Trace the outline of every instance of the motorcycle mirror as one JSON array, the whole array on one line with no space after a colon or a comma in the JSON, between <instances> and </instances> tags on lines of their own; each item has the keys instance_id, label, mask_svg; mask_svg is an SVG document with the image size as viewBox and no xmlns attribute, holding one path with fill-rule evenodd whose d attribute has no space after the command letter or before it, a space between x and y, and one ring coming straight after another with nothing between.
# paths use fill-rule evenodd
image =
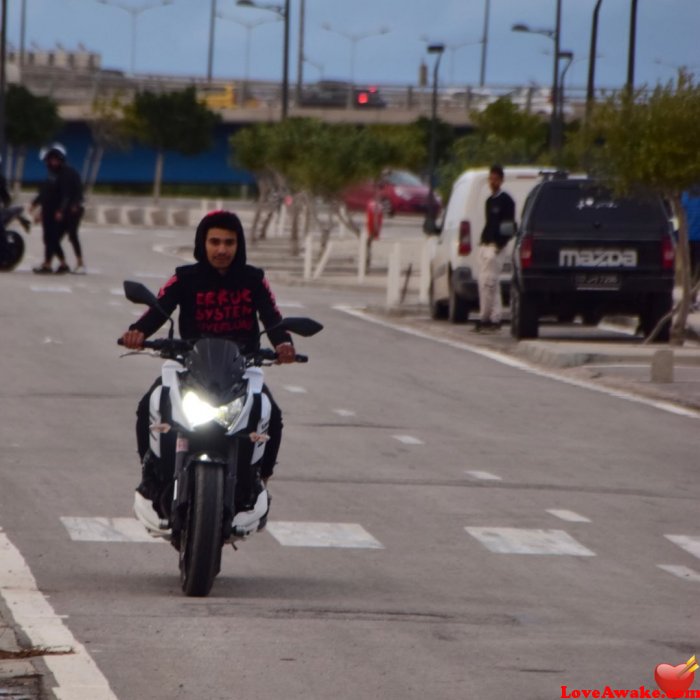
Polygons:
<instances>
[{"instance_id":1,"label":"motorcycle mirror","mask_svg":"<svg viewBox=\"0 0 700 700\"><path fill-rule=\"evenodd\" d=\"M158 307L158 302L156 296L144 285L138 282L130 281L124 281L123 286L126 298L133 303L146 305L152 307Z\"/></svg>"},{"instance_id":2,"label":"motorcycle mirror","mask_svg":"<svg viewBox=\"0 0 700 700\"><path fill-rule=\"evenodd\" d=\"M323 329L323 325L310 318L298 317L289 317L284 319L273 327L262 333L266 333L270 330L276 330L278 329L287 331L303 337L309 337L314 335Z\"/></svg>"}]
</instances>

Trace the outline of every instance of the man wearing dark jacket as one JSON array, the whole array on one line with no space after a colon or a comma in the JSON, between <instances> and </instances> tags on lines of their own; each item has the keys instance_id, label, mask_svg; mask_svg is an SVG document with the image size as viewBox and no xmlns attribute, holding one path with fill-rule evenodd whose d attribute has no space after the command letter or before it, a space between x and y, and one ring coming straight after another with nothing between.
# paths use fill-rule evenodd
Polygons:
<instances>
[{"instance_id":1,"label":"man wearing dark jacket","mask_svg":"<svg viewBox=\"0 0 700 700\"><path fill-rule=\"evenodd\" d=\"M66 150L61 144L55 143L39 155L46 165L48 173L47 179L41 184L39 193L32 203L30 209L40 206L45 248L44 263L32 270L36 273L52 273L51 263L55 256L60 261L56 273L71 272L66 262L61 243L62 236L67 232L76 257L75 273L84 273L85 269L80 242L78 238L78 230L83 211L83 191L80 175L66 161Z\"/></svg>"},{"instance_id":2,"label":"man wearing dark jacket","mask_svg":"<svg viewBox=\"0 0 700 700\"><path fill-rule=\"evenodd\" d=\"M282 318L262 269L247 265L244 231L238 215L227 211L214 211L205 216L197 227L194 250L195 264L179 267L158 293L159 305L170 315L179 307L179 331L182 339L197 339L204 336L234 339L244 354L259 348L259 331L258 316L268 331L268 336L275 347L280 364L294 362L295 350L287 331L272 329ZM137 411L137 445L142 464L142 480L137 489L136 497L152 501L158 510L157 501L163 486L161 466L149 449L149 409L150 395L159 384L159 379L140 402ZM272 474L281 442L282 424L281 411L265 386L272 409L267 443L260 475L265 484ZM166 320L159 310L150 309L122 335L123 344L130 349L142 349L144 340L160 328Z\"/></svg>"},{"instance_id":3,"label":"man wearing dark jacket","mask_svg":"<svg viewBox=\"0 0 700 700\"><path fill-rule=\"evenodd\" d=\"M499 277L504 263L504 249L511 237L502 235L501 226L505 221L515 223L515 202L503 189L504 171L500 165L494 165L490 168L488 182L492 193L487 199L485 205L485 224L481 237L478 251L479 271L478 286L479 290L480 318L476 325L476 330L498 330L501 324L502 306Z\"/></svg>"}]
</instances>

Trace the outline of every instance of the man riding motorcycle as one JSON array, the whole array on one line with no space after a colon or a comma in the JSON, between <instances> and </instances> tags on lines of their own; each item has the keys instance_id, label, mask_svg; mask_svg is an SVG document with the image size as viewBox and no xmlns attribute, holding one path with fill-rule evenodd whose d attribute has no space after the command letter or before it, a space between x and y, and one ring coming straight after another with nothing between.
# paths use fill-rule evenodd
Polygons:
<instances>
[{"instance_id":1,"label":"man riding motorcycle","mask_svg":"<svg viewBox=\"0 0 700 700\"><path fill-rule=\"evenodd\" d=\"M259 316L277 353L279 363L290 363L295 361L295 350L288 332L273 328L282 318L262 269L247 264L244 231L239 217L231 211L214 211L203 217L196 230L194 249L195 264L179 267L158 293L159 307L170 316L179 305L179 332L183 339L197 339L201 337L224 337L235 341L245 353L258 349L260 344ZM161 494L172 477L172 463L165 456L162 463L149 449L149 397L160 383L159 378L140 401L137 410L137 447L142 465L142 479L135 492L135 513L153 510L152 517L155 521L163 517L159 503ZM281 442L282 424L281 412L268 389L264 387L272 408L268 436L260 477L265 485L272 474ZM159 309L151 308L121 336L124 347L140 350L145 339L157 331L167 319ZM172 452L172 446L161 453L167 456ZM160 439L167 441L168 435Z\"/></svg>"}]
</instances>

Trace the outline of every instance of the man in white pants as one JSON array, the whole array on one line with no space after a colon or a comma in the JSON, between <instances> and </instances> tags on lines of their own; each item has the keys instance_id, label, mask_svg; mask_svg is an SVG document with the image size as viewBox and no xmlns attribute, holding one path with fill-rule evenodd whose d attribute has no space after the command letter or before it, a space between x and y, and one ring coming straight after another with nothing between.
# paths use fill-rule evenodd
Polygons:
<instances>
[{"instance_id":1,"label":"man in white pants","mask_svg":"<svg viewBox=\"0 0 700 700\"><path fill-rule=\"evenodd\" d=\"M505 173L500 165L493 165L489 172L489 184L492 194L487 199L485 205L485 224L481 237L478 251L479 269L478 283L480 306L480 318L476 326L476 331L501 329L502 305L499 280L505 259L504 249L511 237L501 234L501 224L505 222L515 222L515 202L502 188Z\"/></svg>"}]
</instances>

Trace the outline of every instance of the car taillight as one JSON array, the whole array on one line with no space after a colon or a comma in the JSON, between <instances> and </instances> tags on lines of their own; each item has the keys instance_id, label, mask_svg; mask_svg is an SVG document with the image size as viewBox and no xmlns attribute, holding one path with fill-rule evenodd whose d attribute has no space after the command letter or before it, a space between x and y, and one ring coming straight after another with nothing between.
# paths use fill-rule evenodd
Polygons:
<instances>
[{"instance_id":1,"label":"car taillight","mask_svg":"<svg viewBox=\"0 0 700 700\"><path fill-rule=\"evenodd\" d=\"M522 239L521 239L519 252L520 258L521 268L524 269L530 268L532 264L533 250L533 238L531 233L529 233L524 235Z\"/></svg>"},{"instance_id":2,"label":"car taillight","mask_svg":"<svg viewBox=\"0 0 700 700\"><path fill-rule=\"evenodd\" d=\"M366 92L362 92L357 96L357 100L358 104L365 105L363 104L368 104L369 100L369 96Z\"/></svg>"},{"instance_id":3,"label":"car taillight","mask_svg":"<svg viewBox=\"0 0 700 700\"><path fill-rule=\"evenodd\" d=\"M674 269L675 252L673 240L670 234L665 234L662 240L662 269L668 270L670 269Z\"/></svg>"},{"instance_id":4,"label":"car taillight","mask_svg":"<svg viewBox=\"0 0 700 700\"><path fill-rule=\"evenodd\" d=\"M466 220L460 221L458 253L461 256L466 256L470 254L472 249L471 240L471 228L470 221Z\"/></svg>"}]
</instances>

